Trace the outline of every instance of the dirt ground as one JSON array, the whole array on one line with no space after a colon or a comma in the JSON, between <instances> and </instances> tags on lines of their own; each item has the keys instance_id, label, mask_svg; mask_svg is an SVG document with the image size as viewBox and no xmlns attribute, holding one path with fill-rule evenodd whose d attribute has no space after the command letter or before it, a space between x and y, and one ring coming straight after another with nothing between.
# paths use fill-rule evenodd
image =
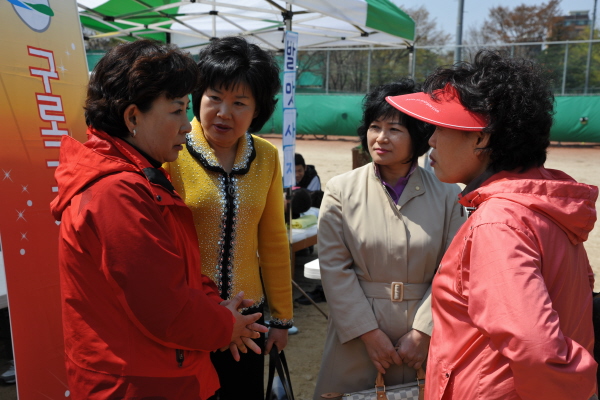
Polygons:
<instances>
[{"instance_id":1,"label":"dirt ground","mask_svg":"<svg viewBox=\"0 0 600 400\"><path fill-rule=\"evenodd\" d=\"M297 334L290 336L286 354L291 374L293 388L297 400L308 400L312 398L320 363L326 332L327 320L313 305L295 305L295 323L299 330ZM307 163L315 165L320 176L323 187L334 176L350 170L352 166L351 149L359 144L356 137L335 137L329 136L327 140L320 140L307 135L297 141L296 151L304 156ZM600 186L600 145L591 146L581 145L554 145L550 148L546 167L564 170L580 182ZM303 265L317 257L319 249L315 247L315 252L311 254L306 253L297 255L294 271L294 281L306 291L311 291L320 281L303 277ZM586 246L591 264L600 270L600 229L596 228L592 232ZM12 400L17 399L15 385L0 387L0 400ZM263 136L281 149L281 140L276 135ZM327 303L318 303L319 307L328 314ZM299 298L300 292L294 288L294 298ZM600 281L596 286L596 291L600 293ZM0 367L4 366L4 361L0 360Z\"/></svg>"}]
</instances>

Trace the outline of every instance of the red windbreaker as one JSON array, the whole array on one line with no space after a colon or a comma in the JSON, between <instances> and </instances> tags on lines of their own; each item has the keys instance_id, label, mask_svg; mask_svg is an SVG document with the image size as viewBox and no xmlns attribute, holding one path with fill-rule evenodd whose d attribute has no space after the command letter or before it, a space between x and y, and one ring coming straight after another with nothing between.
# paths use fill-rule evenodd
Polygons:
<instances>
[{"instance_id":1,"label":"red windbreaker","mask_svg":"<svg viewBox=\"0 0 600 400\"><path fill-rule=\"evenodd\" d=\"M596 363L593 356L594 336L592 321L592 293L594 278L583 244L596 221L595 203L599 188L576 182L564 172L542 168L531 168L524 173L502 172L494 175L480 186L460 199L460 203L474 211L457 233L442 260L432 286L432 305L434 326L428 358L425 397L429 400L467 400L474 399L497 400L588 400L596 389Z\"/></svg>"},{"instance_id":2,"label":"red windbreaker","mask_svg":"<svg viewBox=\"0 0 600 400\"><path fill-rule=\"evenodd\" d=\"M218 379L208 353L229 344L233 327L232 312L219 304L221 300L212 281L201 274L197 237L190 211L178 195L170 189L170 183L162 169L156 169L131 146L121 139L90 129L87 142L82 144L69 137L64 137L61 146L60 165L55 173L60 193L51 205L53 216L61 222L59 244L59 262L61 282L63 324L69 390L73 399L140 399L146 397L170 399L207 399L219 388Z\"/></svg>"}]
</instances>

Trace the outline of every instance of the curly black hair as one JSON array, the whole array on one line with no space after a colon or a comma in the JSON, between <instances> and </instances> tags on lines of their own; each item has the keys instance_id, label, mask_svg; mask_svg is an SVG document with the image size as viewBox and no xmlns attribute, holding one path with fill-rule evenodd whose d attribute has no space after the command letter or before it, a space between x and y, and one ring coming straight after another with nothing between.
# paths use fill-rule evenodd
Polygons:
<instances>
[{"instance_id":1,"label":"curly black hair","mask_svg":"<svg viewBox=\"0 0 600 400\"><path fill-rule=\"evenodd\" d=\"M414 93L420 91L420 87L413 80L407 79L401 79L395 82L378 86L365 96L363 103L363 115L361 124L356 131L361 140L362 147L365 151L368 149L367 138L367 132L371 123L380 118L384 119L398 117L400 124L405 126L410 134L412 147L411 158L408 162L412 164L429 149L428 141L434 130L434 126L407 115L401 112L389 104L385 99L388 96L395 96Z\"/></svg>"},{"instance_id":2,"label":"curly black hair","mask_svg":"<svg viewBox=\"0 0 600 400\"><path fill-rule=\"evenodd\" d=\"M461 103L466 109L487 116L488 124L482 131L490 134L489 144L484 150L489 152L491 161L488 168L495 172L518 169L522 172L532 167L539 167L545 163L554 111L554 99L549 78L538 65L531 61L519 58L510 58L498 51L481 50L476 55L472 63L462 62L448 68L441 67L428 77L424 84L424 91L434 97L433 90L444 88L448 82L457 89Z\"/></svg>"},{"instance_id":3,"label":"curly black hair","mask_svg":"<svg viewBox=\"0 0 600 400\"><path fill-rule=\"evenodd\" d=\"M244 83L248 85L256 102L257 115L251 122L248 132L253 133L258 132L268 120L274 111L277 100L275 98L281 87L279 74L280 70L273 57L259 46L249 43L243 37L233 36L214 40L200 51L198 66L200 70L200 81L192 96L192 109L196 118L200 121L200 105L202 96L208 88L214 89L235 87L238 83Z\"/></svg>"},{"instance_id":4,"label":"curly black hair","mask_svg":"<svg viewBox=\"0 0 600 400\"><path fill-rule=\"evenodd\" d=\"M147 112L155 99L164 94L170 99L184 96L191 93L196 88L199 76L196 64L190 55L173 46L150 40L138 40L133 42L119 45L107 52L93 69L88 86L84 110L87 125L113 136L124 138L129 134L124 118L125 109L133 103L143 112Z\"/></svg>"}]
</instances>

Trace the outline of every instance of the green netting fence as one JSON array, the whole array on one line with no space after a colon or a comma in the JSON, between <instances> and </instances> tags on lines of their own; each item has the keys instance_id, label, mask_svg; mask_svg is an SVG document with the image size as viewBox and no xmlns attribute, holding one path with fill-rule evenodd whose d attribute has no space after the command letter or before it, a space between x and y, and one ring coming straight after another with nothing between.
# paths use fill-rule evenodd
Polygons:
<instances>
[{"instance_id":1,"label":"green netting fence","mask_svg":"<svg viewBox=\"0 0 600 400\"><path fill-rule=\"evenodd\" d=\"M360 123L362 115L362 103L363 95L310 95L296 94L297 121L296 132L297 136L306 134L317 135L356 136L356 130ZM281 96L278 97L277 107L272 117L264 126L260 133L281 133L283 121L282 102Z\"/></svg>"},{"instance_id":2,"label":"green netting fence","mask_svg":"<svg viewBox=\"0 0 600 400\"><path fill-rule=\"evenodd\" d=\"M297 119L297 135L338 136L354 136L361 119L363 94L350 94L296 93ZM565 142L583 142L600 143L600 96L556 96L556 102L554 124L551 131L551 140ZM264 126L260 133L273 133L280 134L282 130L282 101L279 95L276 111L273 116ZM90 71L104 53L88 53L88 62ZM315 77L308 75L303 75L304 84ZM189 116L194 117L190 111Z\"/></svg>"},{"instance_id":3,"label":"green netting fence","mask_svg":"<svg viewBox=\"0 0 600 400\"><path fill-rule=\"evenodd\" d=\"M363 95L320 95L296 94L297 118L297 135L314 135L355 136L357 127L359 126L362 114L361 110ZM565 142L585 142L600 143L600 96L558 96L556 100L554 122L551 132L551 140ZM265 125L260 133L282 133L282 117L281 100L280 98L273 116Z\"/></svg>"}]
</instances>

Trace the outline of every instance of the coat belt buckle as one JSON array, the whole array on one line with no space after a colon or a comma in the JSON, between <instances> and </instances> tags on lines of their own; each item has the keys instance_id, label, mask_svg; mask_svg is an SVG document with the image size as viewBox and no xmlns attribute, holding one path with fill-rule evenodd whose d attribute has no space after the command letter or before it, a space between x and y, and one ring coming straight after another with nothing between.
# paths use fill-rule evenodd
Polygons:
<instances>
[{"instance_id":1,"label":"coat belt buckle","mask_svg":"<svg viewBox=\"0 0 600 400\"><path fill-rule=\"evenodd\" d=\"M391 301L394 302L402 302L404 297L404 283L402 282L392 282L391 285Z\"/></svg>"}]
</instances>

